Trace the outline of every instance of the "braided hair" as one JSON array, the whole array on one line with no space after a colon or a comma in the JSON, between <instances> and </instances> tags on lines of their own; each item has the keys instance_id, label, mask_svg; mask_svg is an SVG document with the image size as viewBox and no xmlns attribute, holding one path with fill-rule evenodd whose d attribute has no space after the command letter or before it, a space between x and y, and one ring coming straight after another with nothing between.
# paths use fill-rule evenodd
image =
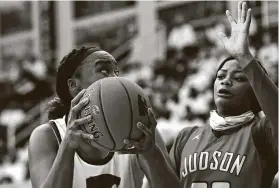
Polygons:
<instances>
[{"instance_id":1,"label":"braided hair","mask_svg":"<svg viewBox=\"0 0 279 188\"><path fill-rule=\"evenodd\" d=\"M48 102L48 109L47 111L48 115L48 119L55 119L60 118L69 113L72 98L69 92L68 84L67 83L69 78L71 78L74 73L81 64L86 57L93 53L101 50L100 48L92 46L93 47L84 47L84 46L78 49L73 49L70 53L63 57L63 58L59 64L56 77L56 91L57 97L56 97Z\"/></svg>"}]
</instances>

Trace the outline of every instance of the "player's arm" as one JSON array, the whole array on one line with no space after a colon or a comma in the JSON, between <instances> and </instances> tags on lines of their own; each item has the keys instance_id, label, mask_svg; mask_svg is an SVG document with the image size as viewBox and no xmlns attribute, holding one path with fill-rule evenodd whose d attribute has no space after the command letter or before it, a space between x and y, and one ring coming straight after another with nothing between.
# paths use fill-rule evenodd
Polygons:
<instances>
[{"instance_id":1,"label":"player's arm","mask_svg":"<svg viewBox=\"0 0 279 188\"><path fill-rule=\"evenodd\" d=\"M68 119L66 132L63 140L59 146L51 127L46 124L35 129L32 134L30 138L29 147L29 155L30 175L33 188L59 188L63 187L72 188L73 180L74 156L76 150L79 146L81 142L82 138L90 139L93 140L93 136L90 134L82 132L79 128L79 126L89 122L92 117L88 116L78 119L77 117L80 112L87 104L89 100L84 100L80 101L81 97L83 96L84 90L72 100L71 104L71 108Z\"/></svg>"},{"instance_id":2,"label":"player's arm","mask_svg":"<svg viewBox=\"0 0 279 188\"><path fill-rule=\"evenodd\" d=\"M157 146L151 151L139 156L139 161L141 168L146 176L148 180L149 184L152 188L167 188L171 187L175 188L179 188L179 180L171 166L168 159L167 158L163 153L163 152L160 147Z\"/></svg>"},{"instance_id":3,"label":"player's arm","mask_svg":"<svg viewBox=\"0 0 279 188\"><path fill-rule=\"evenodd\" d=\"M252 128L252 133L254 145L256 146L259 156L265 167L265 172L263 176L264 179L271 178L278 172L278 145L274 137L273 129L270 123L265 116L265 117L261 118L259 122L255 125Z\"/></svg>"},{"instance_id":4,"label":"player's arm","mask_svg":"<svg viewBox=\"0 0 279 188\"><path fill-rule=\"evenodd\" d=\"M225 34L221 33L219 35L222 41L227 52L231 55L238 61L251 85L262 109L272 126L274 135L277 141L278 139L278 106L277 108L278 100L278 89L268 76L266 75L264 71L255 59L249 49L249 29L251 21L251 9L247 10L247 6L246 3L241 1L238 5L238 20L236 21L228 10L226 13L228 18L231 24L231 36L229 39Z\"/></svg>"},{"instance_id":5,"label":"player's arm","mask_svg":"<svg viewBox=\"0 0 279 188\"><path fill-rule=\"evenodd\" d=\"M175 139L175 136L173 136L178 134L170 134L173 133L172 131L168 129L163 131L159 129L158 128L160 127L157 127L155 134L155 139L156 143L158 146L162 151L162 152L166 158L169 164L171 164L171 162L170 158L168 154L168 151L167 146L169 146L171 148ZM142 188L150 188L147 177L145 176L143 180L143 184ZM143 164L142 164L138 166L140 166L140 168L142 168ZM138 163L142 162L138 160L139 159L137 157ZM169 135L166 134L169 133Z\"/></svg>"},{"instance_id":6,"label":"player's arm","mask_svg":"<svg viewBox=\"0 0 279 188\"><path fill-rule=\"evenodd\" d=\"M159 136L158 132L156 133L156 121L154 115L150 109L148 109L149 116L151 121L151 128L149 129L144 125L140 123L137 124L139 129L145 134L145 138L141 141L137 141L126 139L124 143L134 148L123 151L121 153L131 153L137 154L140 166L147 178L150 186L153 188L167 188L171 187L175 188L179 188L179 180L170 164L169 156L168 158L166 147L164 145L163 139ZM157 134L156 140L154 135Z\"/></svg>"},{"instance_id":7,"label":"player's arm","mask_svg":"<svg viewBox=\"0 0 279 188\"><path fill-rule=\"evenodd\" d=\"M158 182L163 180L159 178L171 178L169 177L163 172L168 171L170 172L172 176L175 176L175 181L179 180L178 179L175 174L173 169L172 168L170 158L164 141L161 135L157 129L156 128L155 137L155 141L160 153L154 153L156 154L149 153L150 156L143 156L139 155L139 163L141 168L148 180L149 184L152 188L157 186L160 187L154 178L158 178ZM159 166L160 165L166 165L161 167L163 169L157 169L159 168L155 166ZM157 161L160 157L163 162ZM171 185L171 179L169 180L165 180L170 182ZM159 163L155 165L154 162ZM150 166L154 164L154 167ZM160 171L158 172L154 172L152 171ZM175 184L173 184L173 187L175 187Z\"/></svg>"},{"instance_id":8,"label":"player's arm","mask_svg":"<svg viewBox=\"0 0 279 188\"><path fill-rule=\"evenodd\" d=\"M277 107L278 101L278 89L274 83L271 80L265 73L264 71L257 62L257 61L253 59L244 69L243 71L244 71L253 89L259 103L263 111L271 125L273 129L273 132L275 135L276 140L278 140L278 105Z\"/></svg>"},{"instance_id":9,"label":"player's arm","mask_svg":"<svg viewBox=\"0 0 279 188\"><path fill-rule=\"evenodd\" d=\"M60 146L59 146L56 138L51 127L47 123L34 130L30 138L29 145L29 164L30 176L33 188L49 188L72 187L73 173L73 169L74 151L67 147L66 143L62 142Z\"/></svg>"}]
</instances>

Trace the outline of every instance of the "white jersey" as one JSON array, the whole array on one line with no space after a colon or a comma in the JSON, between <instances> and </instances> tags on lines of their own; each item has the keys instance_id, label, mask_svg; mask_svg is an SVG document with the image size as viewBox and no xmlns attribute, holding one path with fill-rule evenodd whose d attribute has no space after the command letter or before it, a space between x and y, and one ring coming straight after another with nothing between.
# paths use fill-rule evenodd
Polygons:
<instances>
[{"instance_id":1,"label":"white jersey","mask_svg":"<svg viewBox=\"0 0 279 188\"><path fill-rule=\"evenodd\" d=\"M108 162L104 164L93 165L87 163L80 158L76 152L74 159L74 167L73 184L73 188L141 188L143 180L144 175L140 168L136 155L131 155L127 154L123 155L119 155L118 153L114 153L112 158ZM65 119L60 119L52 120L55 124L57 128L55 132L59 132L62 141L66 131L66 126ZM56 136L60 136L56 133L55 134Z\"/></svg>"}]
</instances>

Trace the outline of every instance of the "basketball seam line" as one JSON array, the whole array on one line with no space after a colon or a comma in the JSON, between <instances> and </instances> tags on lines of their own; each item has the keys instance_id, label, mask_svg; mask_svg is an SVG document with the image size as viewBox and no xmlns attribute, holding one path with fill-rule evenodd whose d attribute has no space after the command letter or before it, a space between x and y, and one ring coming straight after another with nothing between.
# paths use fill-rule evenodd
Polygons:
<instances>
[{"instance_id":1,"label":"basketball seam line","mask_svg":"<svg viewBox=\"0 0 279 188\"><path fill-rule=\"evenodd\" d=\"M123 83L118 79L117 79L121 84L123 86L128 97L129 104L131 115L131 122L129 134L129 139L131 136L132 131L133 125L132 127L133 123L133 119L134 117L133 116L132 105L129 93L127 89ZM123 149L126 147L124 146L125 147L121 149Z\"/></svg>"},{"instance_id":2,"label":"basketball seam line","mask_svg":"<svg viewBox=\"0 0 279 188\"><path fill-rule=\"evenodd\" d=\"M115 141L111 133L110 128L107 124L107 122L106 118L104 114L103 104L102 104L101 89L101 85L102 81L101 80L99 84L100 86L99 93L99 97L101 110L100 110L102 113L104 120L105 125L107 128L108 132L112 139L114 146L113 147L113 151L115 149L116 145Z\"/></svg>"}]
</instances>

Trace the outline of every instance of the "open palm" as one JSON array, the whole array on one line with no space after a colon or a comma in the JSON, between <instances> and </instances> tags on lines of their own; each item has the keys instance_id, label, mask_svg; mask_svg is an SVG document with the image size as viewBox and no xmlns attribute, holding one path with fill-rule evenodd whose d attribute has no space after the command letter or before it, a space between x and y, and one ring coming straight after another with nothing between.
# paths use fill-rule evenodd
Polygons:
<instances>
[{"instance_id":1,"label":"open palm","mask_svg":"<svg viewBox=\"0 0 279 188\"><path fill-rule=\"evenodd\" d=\"M229 54L236 58L250 54L249 47L249 43L248 39L249 35L249 29L251 21L251 9L246 10L248 9L247 8L246 2L239 1L238 6L238 20L236 21L228 10L226 12L227 17L231 24L231 35L229 39L224 33L219 33L219 37L223 43L224 47Z\"/></svg>"}]
</instances>

